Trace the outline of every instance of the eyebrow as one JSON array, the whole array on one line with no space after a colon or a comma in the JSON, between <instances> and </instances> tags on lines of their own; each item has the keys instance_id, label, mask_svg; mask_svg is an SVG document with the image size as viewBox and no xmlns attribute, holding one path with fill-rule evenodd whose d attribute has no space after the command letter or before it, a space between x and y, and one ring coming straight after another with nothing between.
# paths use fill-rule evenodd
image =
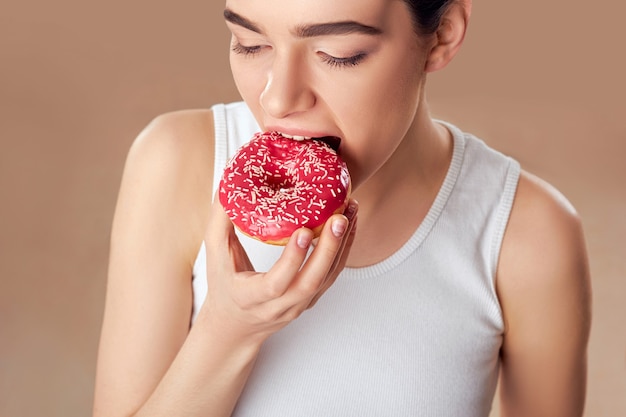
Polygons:
<instances>
[{"instance_id":1,"label":"eyebrow","mask_svg":"<svg viewBox=\"0 0 626 417\"><path fill-rule=\"evenodd\" d=\"M223 14L226 21L230 22L239 26L241 26L251 31L261 34L263 33L261 29L255 24L246 18L234 12L229 9L225 9Z\"/></svg>"},{"instance_id":2,"label":"eyebrow","mask_svg":"<svg viewBox=\"0 0 626 417\"><path fill-rule=\"evenodd\" d=\"M360 23L355 21L340 21L318 24L302 25L295 28L295 35L302 38L308 38L321 36L338 35L343 35L355 33L370 35L378 35L382 34L382 30L378 28ZM224 17L227 21L257 33L264 34L258 25L229 9L224 9Z\"/></svg>"}]
</instances>

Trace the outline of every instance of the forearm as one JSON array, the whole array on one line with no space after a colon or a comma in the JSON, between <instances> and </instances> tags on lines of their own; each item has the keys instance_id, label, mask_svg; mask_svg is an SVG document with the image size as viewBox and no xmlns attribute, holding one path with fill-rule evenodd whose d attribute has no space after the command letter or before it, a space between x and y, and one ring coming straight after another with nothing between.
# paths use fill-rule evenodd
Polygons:
<instances>
[{"instance_id":1,"label":"forearm","mask_svg":"<svg viewBox=\"0 0 626 417\"><path fill-rule=\"evenodd\" d=\"M165 374L135 416L229 416L232 412L251 371L260 348L265 339L295 319L305 310L330 286L345 264L345 260L354 235L348 228L348 219L340 215L334 215L324 228L316 247L307 259L307 254L314 233L307 229L299 229L295 238L291 239L275 265L267 273L255 273L243 249L236 238L232 224L219 205L215 205L210 217L212 222L207 228L220 238L205 239L207 250L207 265L212 266L208 280L208 295L191 330ZM352 219L358 210L353 202Z\"/></svg>"},{"instance_id":2,"label":"forearm","mask_svg":"<svg viewBox=\"0 0 626 417\"><path fill-rule=\"evenodd\" d=\"M258 339L248 339L232 334L225 334L214 324L209 314L201 312L181 349L167 372L153 393L141 409L133 415L137 417L146 416L150 417L183 415L188 417L209 415L213 417L230 416L250 373L262 342Z\"/></svg>"}]
</instances>

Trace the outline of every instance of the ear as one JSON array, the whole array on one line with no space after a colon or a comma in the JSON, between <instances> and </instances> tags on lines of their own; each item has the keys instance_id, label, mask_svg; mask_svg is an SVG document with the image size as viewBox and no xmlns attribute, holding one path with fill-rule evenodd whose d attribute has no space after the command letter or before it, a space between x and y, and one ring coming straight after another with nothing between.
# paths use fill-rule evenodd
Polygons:
<instances>
[{"instance_id":1,"label":"ear","mask_svg":"<svg viewBox=\"0 0 626 417\"><path fill-rule=\"evenodd\" d=\"M452 60L460 48L464 40L470 17L472 5L472 0L459 0L453 2L443 16L439 27L434 35L434 43L431 48L425 64L425 72L433 72L442 69Z\"/></svg>"}]
</instances>

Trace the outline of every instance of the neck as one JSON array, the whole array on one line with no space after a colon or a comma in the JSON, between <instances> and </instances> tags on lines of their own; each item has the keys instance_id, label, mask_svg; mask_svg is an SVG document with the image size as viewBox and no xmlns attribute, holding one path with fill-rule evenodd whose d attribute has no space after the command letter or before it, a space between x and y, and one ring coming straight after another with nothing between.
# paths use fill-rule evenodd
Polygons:
<instances>
[{"instance_id":1,"label":"neck","mask_svg":"<svg viewBox=\"0 0 626 417\"><path fill-rule=\"evenodd\" d=\"M452 143L451 136L447 129L432 120L425 105L419 107L415 120L407 134L389 160L370 178L357 189L352 196L359 201L358 230L347 264L352 267L360 267L370 265L381 261L397 251L411 236L419 226L429 210L444 180L450 163L452 152Z\"/></svg>"}]
</instances>

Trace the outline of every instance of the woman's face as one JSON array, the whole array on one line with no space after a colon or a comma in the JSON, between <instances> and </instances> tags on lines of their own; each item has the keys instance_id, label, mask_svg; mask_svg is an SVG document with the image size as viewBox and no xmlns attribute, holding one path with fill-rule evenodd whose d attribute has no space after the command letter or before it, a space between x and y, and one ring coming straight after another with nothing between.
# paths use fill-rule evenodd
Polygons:
<instances>
[{"instance_id":1,"label":"woman's face","mask_svg":"<svg viewBox=\"0 0 626 417\"><path fill-rule=\"evenodd\" d=\"M290 135L314 137L333 136L341 139L340 153L348 164L355 189L384 164L405 136L413 121L419 104L427 49L414 31L410 13L402 0L227 0L225 17L232 33L231 66L237 87L263 130L274 130Z\"/></svg>"}]
</instances>

